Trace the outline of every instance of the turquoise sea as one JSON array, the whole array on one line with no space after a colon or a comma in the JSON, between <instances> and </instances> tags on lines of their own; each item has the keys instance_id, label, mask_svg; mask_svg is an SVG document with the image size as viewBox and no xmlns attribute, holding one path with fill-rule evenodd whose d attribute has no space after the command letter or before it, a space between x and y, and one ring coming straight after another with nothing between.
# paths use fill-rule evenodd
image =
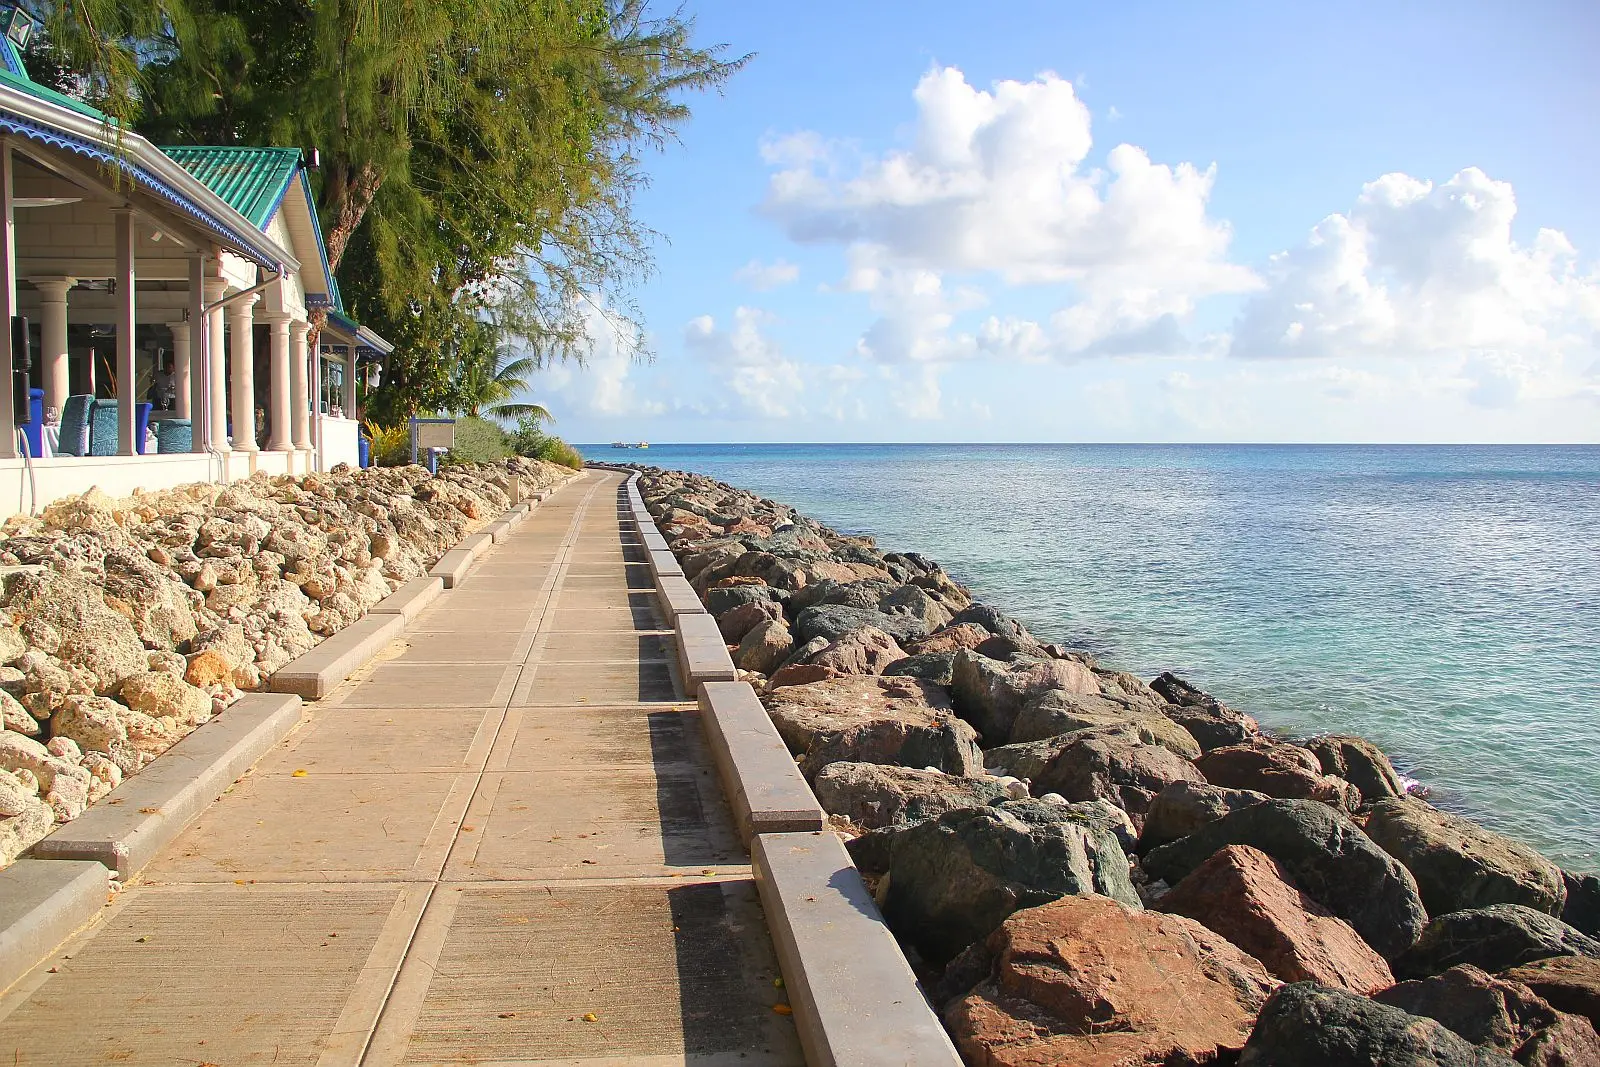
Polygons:
<instances>
[{"instance_id":1,"label":"turquoise sea","mask_svg":"<svg viewBox=\"0 0 1600 1067\"><path fill-rule=\"evenodd\" d=\"M638 452L586 445L584 455L702 472L784 502L843 531L874 534L883 548L921 551L1044 638L1077 645L1147 678L1169 668L1285 733L1354 732L1379 742L1403 772L1430 787L1434 801L1525 840L1571 869L1600 869L1600 447L912 445L669 445Z\"/></svg>"}]
</instances>

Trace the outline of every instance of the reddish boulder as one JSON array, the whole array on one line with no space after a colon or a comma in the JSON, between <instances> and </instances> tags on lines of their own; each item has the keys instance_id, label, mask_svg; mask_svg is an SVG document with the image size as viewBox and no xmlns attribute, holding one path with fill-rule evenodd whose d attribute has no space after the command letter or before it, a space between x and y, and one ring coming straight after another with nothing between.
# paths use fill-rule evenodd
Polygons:
<instances>
[{"instance_id":1,"label":"reddish boulder","mask_svg":"<svg viewBox=\"0 0 1600 1067\"><path fill-rule=\"evenodd\" d=\"M1502 971L1499 976L1525 985L1559 1011L1584 1015L1600 1028L1600 960L1583 956L1563 956L1539 960Z\"/></svg>"},{"instance_id":2,"label":"reddish boulder","mask_svg":"<svg viewBox=\"0 0 1600 1067\"><path fill-rule=\"evenodd\" d=\"M1519 1050L1516 1059L1526 1067L1597 1067L1600 1063L1600 1035L1589 1020L1581 1016L1558 1012L1556 1022L1537 1033Z\"/></svg>"},{"instance_id":3,"label":"reddish boulder","mask_svg":"<svg viewBox=\"0 0 1600 1067\"><path fill-rule=\"evenodd\" d=\"M1013 915L987 940L993 964L989 977L945 1010L946 1023L966 1061L976 1067L1133 1067L1137 1065L1201 1065L1229 1058L1245 1045L1258 1012L1278 984L1256 961L1202 925L1182 917L1135 910L1103 896L1069 896Z\"/></svg>"},{"instance_id":4,"label":"reddish boulder","mask_svg":"<svg viewBox=\"0 0 1600 1067\"><path fill-rule=\"evenodd\" d=\"M954 775L974 776L983 773L982 757L973 729L954 714L949 697L943 689L908 677L847 676L805 685L789 685L768 692L766 700L772 720L791 751L803 756L802 769L809 779L830 763L842 761L891 764L941 770Z\"/></svg>"},{"instance_id":5,"label":"reddish boulder","mask_svg":"<svg viewBox=\"0 0 1600 1067\"><path fill-rule=\"evenodd\" d=\"M1254 742L1212 749L1197 759L1196 765L1211 784L1227 788L1251 790L1279 799L1315 800L1345 811L1353 811L1360 805L1361 791L1344 779L1324 774L1317 758L1308 750L1297 745L1263 739Z\"/></svg>"},{"instance_id":6,"label":"reddish boulder","mask_svg":"<svg viewBox=\"0 0 1600 1067\"><path fill-rule=\"evenodd\" d=\"M726 612L717 619L717 625L725 641L736 645L750 632L766 622L783 620L783 606L769 599L742 604Z\"/></svg>"},{"instance_id":7,"label":"reddish boulder","mask_svg":"<svg viewBox=\"0 0 1600 1067\"><path fill-rule=\"evenodd\" d=\"M805 663L793 663L782 667L773 673L768 683L769 690L787 686L804 685L840 677L839 672L829 667Z\"/></svg>"},{"instance_id":8,"label":"reddish boulder","mask_svg":"<svg viewBox=\"0 0 1600 1067\"><path fill-rule=\"evenodd\" d=\"M779 619L763 621L744 635L733 655L736 666L743 670L768 675L788 658L794 647L792 636L783 621Z\"/></svg>"},{"instance_id":9,"label":"reddish boulder","mask_svg":"<svg viewBox=\"0 0 1600 1067\"><path fill-rule=\"evenodd\" d=\"M992 636L987 629L976 623L967 622L950 625L921 640L908 644L905 651L911 656L931 653L952 653L966 649L974 649Z\"/></svg>"},{"instance_id":10,"label":"reddish boulder","mask_svg":"<svg viewBox=\"0 0 1600 1067\"><path fill-rule=\"evenodd\" d=\"M1392 986L1395 980L1387 963L1349 925L1299 890L1283 867L1264 852L1238 844L1222 849L1189 874L1156 903L1159 910L1191 917L1259 960L1276 977L1287 982L1312 981L1364 995Z\"/></svg>"},{"instance_id":11,"label":"reddish boulder","mask_svg":"<svg viewBox=\"0 0 1600 1067\"><path fill-rule=\"evenodd\" d=\"M809 664L832 668L839 675L856 675L879 674L889 665L905 658L905 653L892 636L876 627L866 626L848 632L808 659Z\"/></svg>"}]
</instances>

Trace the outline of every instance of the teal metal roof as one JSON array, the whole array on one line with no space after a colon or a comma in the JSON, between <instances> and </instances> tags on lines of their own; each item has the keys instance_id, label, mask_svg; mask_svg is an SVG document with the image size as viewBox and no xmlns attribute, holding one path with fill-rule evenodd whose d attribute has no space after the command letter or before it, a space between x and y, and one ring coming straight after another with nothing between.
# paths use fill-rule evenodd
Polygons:
<instances>
[{"instance_id":1,"label":"teal metal roof","mask_svg":"<svg viewBox=\"0 0 1600 1067\"><path fill-rule=\"evenodd\" d=\"M118 125L116 121L88 104L33 81L27 74L20 55L13 42L7 37L0 35L0 83L19 90L40 99L69 109L112 126Z\"/></svg>"},{"instance_id":2,"label":"teal metal roof","mask_svg":"<svg viewBox=\"0 0 1600 1067\"><path fill-rule=\"evenodd\" d=\"M223 146L163 146L161 150L181 165L215 193L259 228L264 229L281 203L298 171L302 152L296 148Z\"/></svg>"}]
</instances>

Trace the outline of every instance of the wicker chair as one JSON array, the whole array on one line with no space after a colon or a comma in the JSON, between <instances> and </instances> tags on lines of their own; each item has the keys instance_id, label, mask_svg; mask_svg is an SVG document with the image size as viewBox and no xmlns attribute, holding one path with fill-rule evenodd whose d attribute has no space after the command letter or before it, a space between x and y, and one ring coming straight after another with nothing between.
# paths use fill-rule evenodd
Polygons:
<instances>
[{"instance_id":1,"label":"wicker chair","mask_svg":"<svg viewBox=\"0 0 1600 1067\"><path fill-rule=\"evenodd\" d=\"M192 451L193 441L192 421L188 419L163 419L156 422L157 453L162 454L187 453Z\"/></svg>"},{"instance_id":2,"label":"wicker chair","mask_svg":"<svg viewBox=\"0 0 1600 1067\"><path fill-rule=\"evenodd\" d=\"M94 399L90 394L70 395L66 400L60 417L58 455L84 456L89 454L90 425L89 418Z\"/></svg>"},{"instance_id":3,"label":"wicker chair","mask_svg":"<svg viewBox=\"0 0 1600 1067\"><path fill-rule=\"evenodd\" d=\"M117 399L98 399L93 402L89 417L89 454L98 457L116 456L118 452L118 410L119 404Z\"/></svg>"}]
</instances>

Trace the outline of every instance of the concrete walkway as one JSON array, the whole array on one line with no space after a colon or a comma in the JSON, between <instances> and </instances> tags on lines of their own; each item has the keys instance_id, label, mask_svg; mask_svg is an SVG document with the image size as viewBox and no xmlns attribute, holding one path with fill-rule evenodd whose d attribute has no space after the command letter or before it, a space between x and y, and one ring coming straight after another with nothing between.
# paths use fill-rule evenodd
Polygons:
<instances>
[{"instance_id":1,"label":"concrete walkway","mask_svg":"<svg viewBox=\"0 0 1600 1067\"><path fill-rule=\"evenodd\" d=\"M415 623L387 657L308 710L304 724L221 799L105 911L102 919L0 1001L0 1062L20 1064L360 1064L439 1063L653 1064L802 1064L793 1024L772 1006L786 999L752 881L703 745L698 715L671 675L672 634L659 620L637 537L619 521L618 475L591 471L562 488Z\"/></svg>"}]
</instances>

